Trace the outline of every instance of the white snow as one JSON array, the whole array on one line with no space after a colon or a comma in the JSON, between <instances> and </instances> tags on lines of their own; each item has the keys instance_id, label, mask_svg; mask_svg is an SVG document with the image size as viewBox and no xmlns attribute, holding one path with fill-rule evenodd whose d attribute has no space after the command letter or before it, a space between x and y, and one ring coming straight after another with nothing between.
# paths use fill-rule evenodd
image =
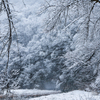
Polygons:
<instances>
[{"instance_id":1,"label":"white snow","mask_svg":"<svg viewBox=\"0 0 100 100\"><path fill-rule=\"evenodd\" d=\"M100 94L98 94L95 92L89 92L80 90L76 90L69 92L65 93L61 93L60 91L49 90L45 90L31 89L17 89L15 90L11 90L11 92L15 95L19 97L24 97L22 98L26 97L25 100L100 100ZM33 97L35 98L32 98Z\"/></svg>"},{"instance_id":2,"label":"white snow","mask_svg":"<svg viewBox=\"0 0 100 100\"><path fill-rule=\"evenodd\" d=\"M11 90L11 91L13 94L21 96L22 95L27 95L25 96L30 95L42 95L53 94L60 93L60 91L49 90L45 90L31 89L18 89L14 90Z\"/></svg>"},{"instance_id":3,"label":"white snow","mask_svg":"<svg viewBox=\"0 0 100 100\"><path fill-rule=\"evenodd\" d=\"M54 94L48 96L44 96L35 98L28 99L31 100L100 100L100 95L97 95L91 92L82 91L78 90L77 90L70 92L66 93Z\"/></svg>"}]
</instances>

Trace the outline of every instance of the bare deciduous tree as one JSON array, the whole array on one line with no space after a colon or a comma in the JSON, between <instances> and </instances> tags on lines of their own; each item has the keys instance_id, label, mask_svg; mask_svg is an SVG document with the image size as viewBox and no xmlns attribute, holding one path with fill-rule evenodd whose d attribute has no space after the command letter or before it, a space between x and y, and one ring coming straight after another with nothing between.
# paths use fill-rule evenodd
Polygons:
<instances>
[{"instance_id":1,"label":"bare deciduous tree","mask_svg":"<svg viewBox=\"0 0 100 100\"><path fill-rule=\"evenodd\" d=\"M4 42L0 55L1 55L3 51L6 47L7 45L7 51L6 52L8 53L8 57L7 66L8 68L9 56L10 50L12 39L12 32L14 27L12 19L12 17L10 9L8 0L3 0L1 1L2 7L2 9L6 12L7 16L8 24L8 32L4 34L6 34L6 35L2 37L1 36L2 42L5 41L6 37L7 39L5 43Z\"/></svg>"},{"instance_id":2,"label":"bare deciduous tree","mask_svg":"<svg viewBox=\"0 0 100 100\"><path fill-rule=\"evenodd\" d=\"M4 73L5 78L4 81L6 85L4 88L6 88L8 92L9 86L8 71L8 66L10 55L10 51L12 40L12 34L15 28L14 27L13 21L12 18L11 10L9 5L9 1L7 0L1 0L0 3L0 11L2 14L6 14L6 18L5 21L7 18L7 24L6 22L7 26L6 28L5 26L5 31L1 31L0 34L0 57L4 58L3 57L6 55L7 55L7 62L6 67Z\"/></svg>"},{"instance_id":3,"label":"bare deciduous tree","mask_svg":"<svg viewBox=\"0 0 100 100\"><path fill-rule=\"evenodd\" d=\"M93 28L96 24L93 23L95 23L100 19L99 16L96 16L98 18L94 19L96 18L91 18L95 16L95 13L94 15L93 15L95 7L97 6L94 6L98 3L100 3L100 1L98 0L45 0L46 2L44 6L43 4L43 8L41 12L41 13L46 12L48 13L48 18L47 16L45 23L46 21L46 31L48 32L55 29L57 30L61 29L61 30L63 29L64 30L68 29L71 25L77 23L75 22L79 21L81 22L77 24L80 24L78 25L79 27L82 25L86 26L84 28L86 36L87 37L88 37L90 32L90 29L91 23ZM81 18L84 21L80 21Z\"/></svg>"}]
</instances>

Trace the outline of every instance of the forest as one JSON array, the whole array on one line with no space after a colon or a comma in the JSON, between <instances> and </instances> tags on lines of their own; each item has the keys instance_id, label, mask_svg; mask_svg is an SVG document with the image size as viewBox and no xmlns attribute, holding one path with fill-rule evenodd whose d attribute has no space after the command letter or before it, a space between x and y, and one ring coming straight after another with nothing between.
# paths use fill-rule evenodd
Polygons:
<instances>
[{"instance_id":1,"label":"forest","mask_svg":"<svg viewBox=\"0 0 100 100\"><path fill-rule=\"evenodd\" d=\"M29 0L0 0L0 92L7 89L7 93L12 89L31 89L50 90L54 90L64 92L68 92L76 90L93 91L100 94L100 11L100 0Z\"/></svg>"}]
</instances>

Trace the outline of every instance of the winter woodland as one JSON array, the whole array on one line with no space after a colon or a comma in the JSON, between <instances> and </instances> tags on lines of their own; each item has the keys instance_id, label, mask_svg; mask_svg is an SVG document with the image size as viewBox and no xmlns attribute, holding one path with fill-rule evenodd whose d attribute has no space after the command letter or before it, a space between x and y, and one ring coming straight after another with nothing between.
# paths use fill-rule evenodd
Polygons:
<instances>
[{"instance_id":1,"label":"winter woodland","mask_svg":"<svg viewBox=\"0 0 100 100\"><path fill-rule=\"evenodd\" d=\"M11 89L30 89L55 90L60 90L63 92L67 92L75 90L79 90L94 91L100 94L100 1L98 0L0 0L0 89L2 90L7 89L7 91Z\"/></svg>"}]
</instances>

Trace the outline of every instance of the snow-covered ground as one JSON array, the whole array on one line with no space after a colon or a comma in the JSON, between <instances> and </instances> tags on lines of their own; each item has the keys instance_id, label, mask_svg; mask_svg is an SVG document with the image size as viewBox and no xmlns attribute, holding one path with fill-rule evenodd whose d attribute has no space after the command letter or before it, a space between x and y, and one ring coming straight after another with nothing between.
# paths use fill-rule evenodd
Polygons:
<instances>
[{"instance_id":1,"label":"snow-covered ground","mask_svg":"<svg viewBox=\"0 0 100 100\"><path fill-rule=\"evenodd\" d=\"M9 97L8 96L9 100L29 100L30 98L34 98L42 96L44 96L48 95L61 93L61 91L49 90L45 90L31 89L18 89L14 90L10 90ZM7 90L6 91L5 89L4 94L0 94L0 100L3 98L3 100L6 100L6 96Z\"/></svg>"},{"instance_id":2,"label":"snow-covered ground","mask_svg":"<svg viewBox=\"0 0 100 100\"><path fill-rule=\"evenodd\" d=\"M74 91L66 93L54 94L46 96L45 96L34 98L28 99L31 100L100 100L100 95L95 94L95 93L83 91L77 90Z\"/></svg>"},{"instance_id":3,"label":"snow-covered ground","mask_svg":"<svg viewBox=\"0 0 100 100\"><path fill-rule=\"evenodd\" d=\"M15 90L11 90L11 92L12 92L15 99L13 100L100 100L100 94L98 94L94 92L88 92L80 90L75 90L70 92L64 93L59 92L61 91L48 90L44 90L30 89L19 89ZM16 99L17 98L19 99Z\"/></svg>"},{"instance_id":4,"label":"snow-covered ground","mask_svg":"<svg viewBox=\"0 0 100 100\"><path fill-rule=\"evenodd\" d=\"M17 90L11 90L12 93L16 95L27 95L25 96L30 95L34 95L32 96L36 95L34 96L39 95L43 95L56 94L61 92L59 91L49 90L45 90L31 89L19 89Z\"/></svg>"}]
</instances>

